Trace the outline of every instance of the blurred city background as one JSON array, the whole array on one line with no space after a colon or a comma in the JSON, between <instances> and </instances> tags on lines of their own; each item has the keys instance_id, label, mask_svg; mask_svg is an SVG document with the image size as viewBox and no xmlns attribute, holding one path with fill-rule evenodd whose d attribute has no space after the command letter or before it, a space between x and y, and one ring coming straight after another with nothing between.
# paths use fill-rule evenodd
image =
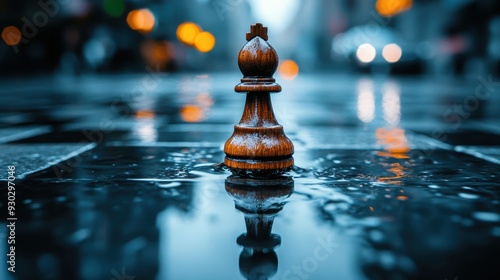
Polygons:
<instances>
[{"instance_id":1,"label":"blurred city background","mask_svg":"<svg viewBox=\"0 0 500 280\"><path fill-rule=\"evenodd\" d=\"M0 164L5 171L0 172L0 210L0 279L114 279L298 279L291 271L302 265L308 274L299 279L486 279L500 273L500 167L500 0L433 0L0 0ZM245 95L233 93L242 76L237 65L238 52L245 45L245 34L256 21L269 27L269 41L281 58L275 78L284 91L272 96L274 114L295 146L293 180L277 181L277 188L294 188L293 196L279 192L255 204L284 208L279 214L264 208L266 231L277 214L272 233L282 237L281 246L275 250L238 241L246 231L244 219L248 210L244 195L230 193L231 185L260 190L260 185L247 181L237 182L223 166L223 146L244 111ZM8 245L7 207L11 205L11 178L5 167L16 166L16 275L7 270ZM320 243L330 239L337 244L324 258L315 257ZM265 195L247 193L252 199Z\"/></svg>"},{"instance_id":2,"label":"blurred city background","mask_svg":"<svg viewBox=\"0 0 500 280\"><path fill-rule=\"evenodd\" d=\"M251 23L260 22L269 27L270 42L280 55L279 75L292 80L299 72L350 72L458 76L475 78L479 75L500 73L500 2L493 0L311 0L187 0L183 1L161 0L56 0L22 1L0 0L0 28L3 32L0 47L0 72L2 76L11 75L23 76L32 74L77 75L88 73L144 72L146 65L165 72L212 72L237 70L237 54L244 43L245 35Z\"/></svg>"}]
</instances>

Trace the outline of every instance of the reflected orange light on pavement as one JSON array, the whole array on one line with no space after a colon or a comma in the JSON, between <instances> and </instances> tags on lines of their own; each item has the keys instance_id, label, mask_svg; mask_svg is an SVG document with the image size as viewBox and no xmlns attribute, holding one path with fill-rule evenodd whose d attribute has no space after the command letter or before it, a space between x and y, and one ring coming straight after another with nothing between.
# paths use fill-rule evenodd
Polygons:
<instances>
[{"instance_id":1,"label":"reflected orange light on pavement","mask_svg":"<svg viewBox=\"0 0 500 280\"><path fill-rule=\"evenodd\" d=\"M202 107L195 105L191 104L187 104L180 109L180 117L186 122L194 123L195 122L199 122L203 120L204 118L204 111Z\"/></svg>"},{"instance_id":2,"label":"reflected orange light on pavement","mask_svg":"<svg viewBox=\"0 0 500 280\"><path fill-rule=\"evenodd\" d=\"M403 178L405 175L407 167L401 164L405 164L406 160L410 158L409 154L410 148L409 144L406 138L404 130L398 127L389 129L379 128L376 131L377 144L384 146L383 151L377 151L376 154L381 157L394 159L399 161L390 163L388 162L379 163L387 169L387 172L394 174L393 176L383 176L378 178L378 181L393 184L399 184L402 182L397 179Z\"/></svg>"},{"instance_id":3,"label":"reflected orange light on pavement","mask_svg":"<svg viewBox=\"0 0 500 280\"><path fill-rule=\"evenodd\" d=\"M408 199L408 196L402 195L400 195L396 197L396 199L404 201Z\"/></svg>"},{"instance_id":4,"label":"reflected orange light on pavement","mask_svg":"<svg viewBox=\"0 0 500 280\"><path fill-rule=\"evenodd\" d=\"M186 122L194 123L196 122L200 122L206 119L211 107L214 103L213 99L209 92L203 91L199 93L193 98L189 98L188 103L181 107L179 114L182 120Z\"/></svg>"},{"instance_id":5,"label":"reflected orange light on pavement","mask_svg":"<svg viewBox=\"0 0 500 280\"><path fill-rule=\"evenodd\" d=\"M14 46L18 44L21 41L22 35L21 31L16 27L14 26L8 26L3 29L1 36L5 43L9 46Z\"/></svg>"},{"instance_id":6,"label":"reflected orange light on pavement","mask_svg":"<svg viewBox=\"0 0 500 280\"><path fill-rule=\"evenodd\" d=\"M295 79L299 72L299 67L295 61L291 60L283 60L279 65L278 72L282 78L287 80L291 80Z\"/></svg>"},{"instance_id":7,"label":"reflected orange light on pavement","mask_svg":"<svg viewBox=\"0 0 500 280\"><path fill-rule=\"evenodd\" d=\"M136 112L135 116L139 119L151 119L155 117L155 112L154 112L150 110L140 110Z\"/></svg>"},{"instance_id":8,"label":"reflected orange light on pavement","mask_svg":"<svg viewBox=\"0 0 500 280\"><path fill-rule=\"evenodd\" d=\"M378 151L376 155L400 159L405 159L409 158L408 152L411 151L405 135L405 131L400 128L394 128L390 129L378 128L376 132L377 143L384 146L384 151Z\"/></svg>"},{"instance_id":9,"label":"reflected orange light on pavement","mask_svg":"<svg viewBox=\"0 0 500 280\"><path fill-rule=\"evenodd\" d=\"M404 178L406 167L402 166L398 161L397 163L393 163L389 165L385 164L381 164L387 167L387 171L394 174L394 176L388 176L380 177L379 176L378 181L383 182L385 182L393 184L398 184L401 182L396 179Z\"/></svg>"},{"instance_id":10,"label":"reflected orange light on pavement","mask_svg":"<svg viewBox=\"0 0 500 280\"><path fill-rule=\"evenodd\" d=\"M152 31L154 27L155 23L155 18L152 12L148 9L140 9L138 10L133 10L128 13L126 21L129 26L132 30L134 30L145 33L148 33Z\"/></svg>"}]
</instances>

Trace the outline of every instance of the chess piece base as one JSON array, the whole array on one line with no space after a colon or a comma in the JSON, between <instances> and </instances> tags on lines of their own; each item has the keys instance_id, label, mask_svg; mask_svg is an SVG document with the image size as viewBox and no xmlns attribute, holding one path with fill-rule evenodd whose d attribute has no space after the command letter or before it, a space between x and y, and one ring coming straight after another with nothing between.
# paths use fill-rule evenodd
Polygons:
<instances>
[{"instance_id":1,"label":"chess piece base","mask_svg":"<svg viewBox=\"0 0 500 280\"><path fill-rule=\"evenodd\" d=\"M224 164L232 170L238 173L266 173L270 172L278 174L288 171L293 167L294 161L293 157L291 156L285 158L268 160L252 159L245 159L233 158L227 155L224 160Z\"/></svg>"}]
</instances>

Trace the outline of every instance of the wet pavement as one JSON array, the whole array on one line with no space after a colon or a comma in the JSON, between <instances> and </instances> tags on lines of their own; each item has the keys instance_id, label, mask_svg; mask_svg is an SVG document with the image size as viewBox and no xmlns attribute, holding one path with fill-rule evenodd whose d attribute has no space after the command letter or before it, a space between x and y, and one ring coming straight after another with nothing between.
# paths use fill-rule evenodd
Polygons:
<instances>
[{"instance_id":1,"label":"wet pavement","mask_svg":"<svg viewBox=\"0 0 500 280\"><path fill-rule=\"evenodd\" d=\"M16 166L16 279L395 279L494 279L499 274L500 228L500 98L497 87L485 87L478 93L481 79L469 81L450 79L362 77L330 75L303 75L292 81L280 81L284 92L272 96L276 116L296 148L294 169L280 178L250 179L233 176L223 165L222 147L240 118L245 97L232 91L239 78L238 74L186 75L145 75L51 79L38 78L31 81L2 81L1 104L8 104L0 115L1 181L2 236L7 237L7 165ZM0 279L8 279L14 274L8 273L5 253L0 258ZM0 242L1 251L7 252L7 242Z\"/></svg>"}]
</instances>

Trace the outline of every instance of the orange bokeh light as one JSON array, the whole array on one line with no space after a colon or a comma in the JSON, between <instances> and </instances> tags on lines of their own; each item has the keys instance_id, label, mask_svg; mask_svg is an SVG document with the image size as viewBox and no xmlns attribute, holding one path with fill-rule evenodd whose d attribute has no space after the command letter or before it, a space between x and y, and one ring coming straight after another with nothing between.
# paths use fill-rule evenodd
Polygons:
<instances>
[{"instance_id":1,"label":"orange bokeh light","mask_svg":"<svg viewBox=\"0 0 500 280\"><path fill-rule=\"evenodd\" d=\"M283 79L289 80L293 80L297 76L299 72L299 68L297 64L292 60L285 60L279 64L278 72Z\"/></svg>"},{"instance_id":2,"label":"orange bokeh light","mask_svg":"<svg viewBox=\"0 0 500 280\"><path fill-rule=\"evenodd\" d=\"M2 38L7 45L12 46L16 45L21 41L22 35L21 31L16 27L14 26L8 26L4 28L2 32Z\"/></svg>"},{"instance_id":3,"label":"orange bokeh light","mask_svg":"<svg viewBox=\"0 0 500 280\"><path fill-rule=\"evenodd\" d=\"M204 112L203 108L200 107L195 105L188 105L190 104L183 106L180 111L180 117L186 122L199 122L203 120L204 116Z\"/></svg>"},{"instance_id":4,"label":"orange bokeh light","mask_svg":"<svg viewBox=\"0 0 500 280\"><path fill-rule=\"evenodd\" d=\"M151 119L155 117L155 112L154 112L150 110L140 110L136 112L136 118L141 119Z\"/></svg>"},{"instance_id":5,"label":"orange bokeh light","mask_svg":"<svg viewBox=\"0 0 500 280\"><path fill-rule=\"evenodd\" d=\"M397 196L396 199L400 200L405 201L409 199L409 197L404 195L399 195L401 196Z\"/></svg>"},{"instance_id":6,"label":"orange bokeh light","mask_svg":"<svg viewBox=\"0 0 500 280\"><path fill-rule=\"evenodd\" d=\"M194 46L198 51L203 52L207 52L211 51L214 47L216 41L214 36L209 32L204 31L198 34L195 39Z\"/></svg>"},{"instance_id":7,"label":"orange bokeh light","mask_svg":"<svg viewBox=\"0 0 500 280\"><path fill-rule=\"evenodd\" d=\"M179 41L185 44L192 46L195 44L195 40L200 33L202 31L200 27L194 23L190 22L184 22L178 26L176 33L176 35Z\"/></svg>"},{"instance_id":8,"label":"orange bokeh light","mask_svg":"<svg viewBox=\"0 0 500 280\"><path fill-rule=\"evenodd\" d=\"M148 33L152 31L154 27L155 23L155 18L152 12L148 9L140 9L138 10L133 10L128 13L126 21L129 26L132 30L134 30L145 33Z\"/></svg>"},{"instance_id":9,"label":"orange bokeh light","mask_svg":"<svg viewBox=\"0 0 500 280\"><path fill-rule=\"evenodd\" d=\"M167 63L171 61L174 55L174 46L170 42L166 41L159 41L147 40L141 44L141 53L143 57L150 66L160 66L162 69Z\"/></svg>"},{"instance_id":10,"label":"orange bokeh light","mask_svg":"<svg viewBox=\"0 0 500 280\"><path fill-rule=\"evenodd\" d=\"M385 17L390 17L405 11L411 8L413 3L412 2L414 1L410 0L377 0L376 5L376 9L379 14Z\"/></svg>"}]
</instances>

